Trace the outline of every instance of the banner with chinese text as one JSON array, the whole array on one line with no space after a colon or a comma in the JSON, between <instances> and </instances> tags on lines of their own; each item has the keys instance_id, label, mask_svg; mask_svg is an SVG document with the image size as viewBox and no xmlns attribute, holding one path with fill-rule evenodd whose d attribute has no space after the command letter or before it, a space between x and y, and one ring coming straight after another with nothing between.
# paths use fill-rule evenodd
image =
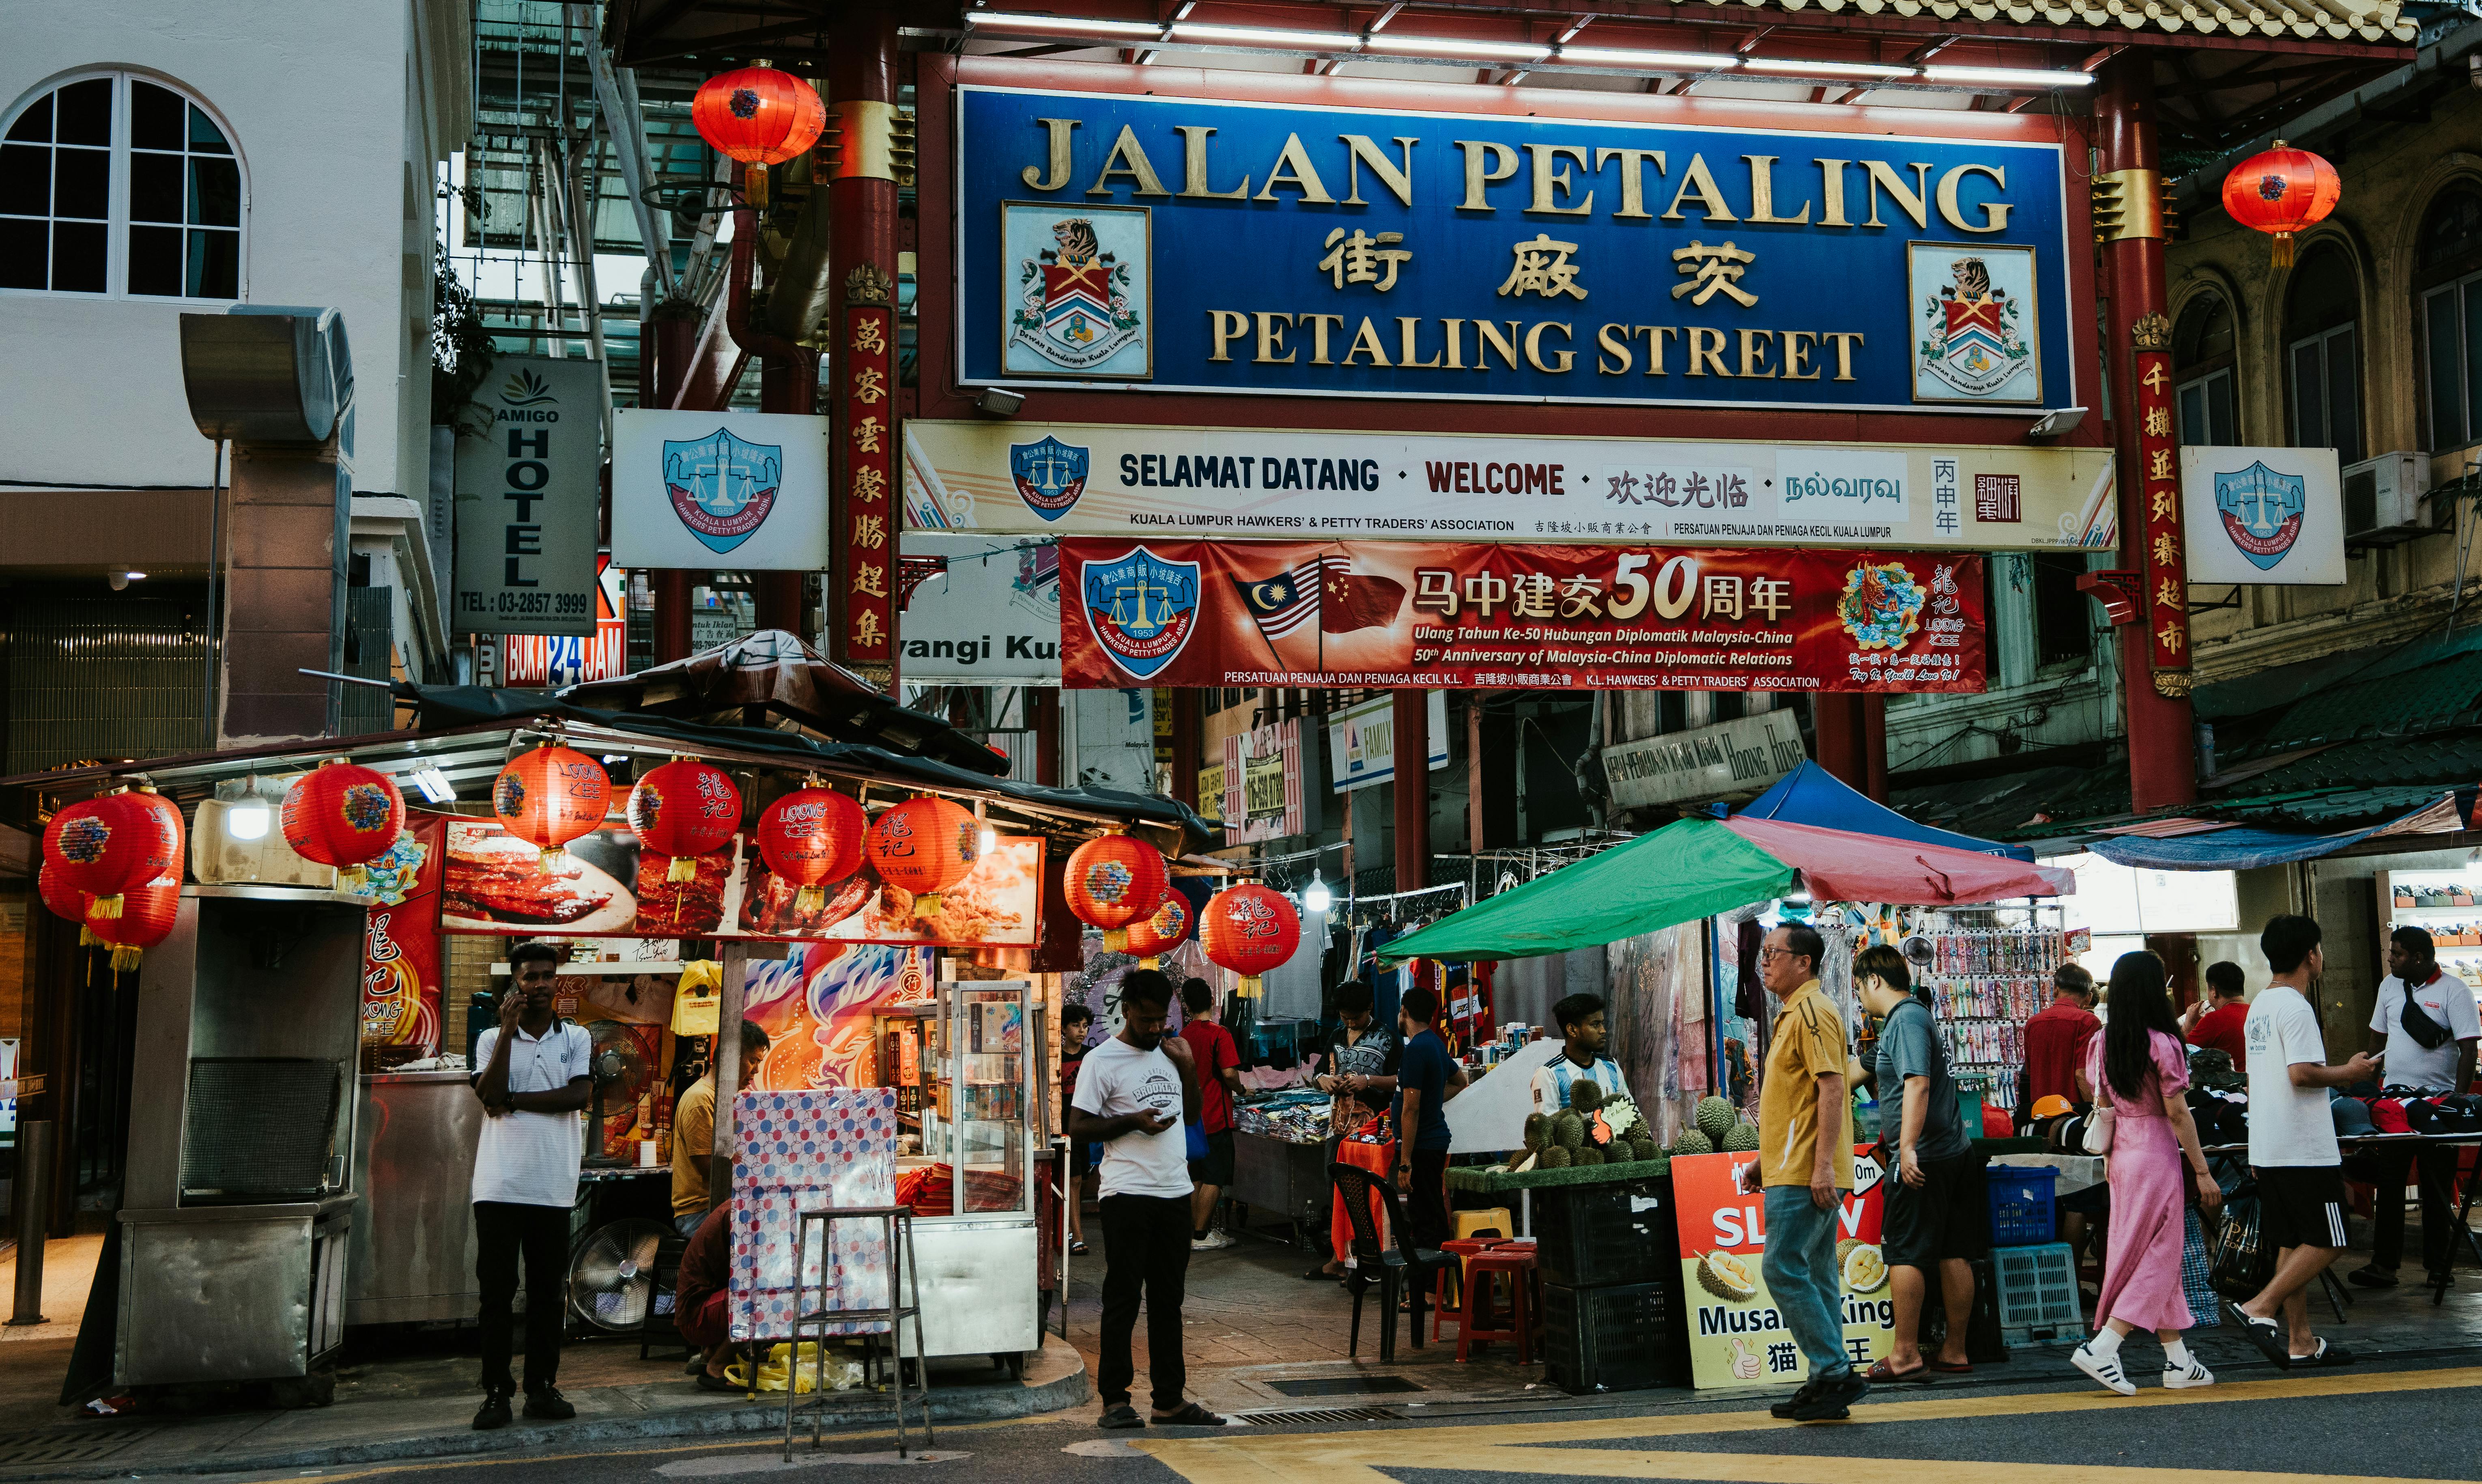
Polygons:
<instances>
[{"instance_id":1,"label":"banner with chinese text","mask_svg":"<svg viewBox=\"0 0 2482 1484\"><path fill-rule=\"evenodd\" d=\"M1757 1183L1760 1157L1754 1153L1675 1156L1672 1166L1694 1388L1795 1383L1807 1381L1809 1369L1763 1276L1764 1195ZM1888 1267L1880 1249L1884 1174L1864 1146L1856 1146L1856 1190L1846 1193L1837 1219L1839 1304L1847 1355L1861 1370L1890 1353L1894 1311Z\"/></svg>"},{"instance_id":2,"label":"banner with chinese text","mask_svg":"<svg viewBox=\"0 0 2482 1484\"><path fill-rule=\"evenodd\" d=\"M361 1010L363 1045L419 1047L415 1055L432 1055L441 1048L443 988L439 929L446 819L436 812L412 811L393 847L364 868L361 887L351 894L367 896Z\"/></svg>"},{"instance_id":3,"label":"banner with chinese text","mask_svg":"<svg viewBox=\"0 0 2482 1484\"><path fill-rule=\"evenodd\" d=\"M1063 676L1068 687L1364 686L1699 689L1735 691L1981 691L1985 684L1983 560L1973 555L1413 543L1261 543L1068 540L1061 542Z\"/></svg>"}]
</instances>

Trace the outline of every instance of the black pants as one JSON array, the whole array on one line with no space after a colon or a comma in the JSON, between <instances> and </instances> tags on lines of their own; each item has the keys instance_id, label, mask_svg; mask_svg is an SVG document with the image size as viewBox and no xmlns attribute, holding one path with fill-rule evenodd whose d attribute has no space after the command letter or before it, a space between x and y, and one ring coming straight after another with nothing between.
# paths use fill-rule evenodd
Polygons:
<instances>
[{"instance_id":1,"label":"black pants","mask_svg":"<svg viewBox=\"0 0 2482 1484\"><path fill-rule=\"evenodd\" d=\"M1412 1244L1418 1249L1439 1250L1453 1229L1445 1179L1450 1152L1416 1150L1413 1152L1411 1188L1406 1208L1406 1220ZM1429 1296L1427 1289L1414 1291L1411 1300L1417 1312L1427 1307Z\"/></svg>"},{"instance_id":2,"label":"black pants","mask_svg":"<svg viewBox=\"0 0 2482 1484\"><path fill-rule=\"evenodd\" d=\"M504 1393L515 1392L510 1365L513 1300L517 1288L521 1253L527 1296L524 1390L530 1394L555 1385L567 1301L567 1277L570 1215L569 1208L493 1202L474 1202L482 1339L482 1381L487 1389Z\"/></svg>"},{"instance_id":3,"label":"black pants","mask_svg":"<svg viewBox=\"0 0 2482 1484\"><path fill-rule=\"evenodd\" d=\"M1191 1247L1190 1205L1188 1199L1113 1195L1098 1203L1106 1266L1101 1297L1101 1357L1097 1383L1104 1407L1128 1404L1134 1372L1131 1342L1142 1294L1147 1312L1152 1400L1156 1410L1170 1411L1182 1405L1185 1378L1180 1312Z\"/></svg>"},{"instance_id":4,"label":"black pants","mask_svg":"<svg viewBox=\"0 0 2482 1484\"><path fill-rule=\"evenodd\" d=\"M2373 1263L2391 1270L2401 1265L2405 1242L2405 1204L2402 1193L2417 1155L2421 1172L2422 1246L2425 1272L2439 1272L2451 1266L2455 1209L2448 1200L2454 1181L2457 1152L2453 1147L2388 1148L2381 1146L2369 1150L2370 1162L2378 1176L2372 1246Z\"/></svg>"}]
</instances>

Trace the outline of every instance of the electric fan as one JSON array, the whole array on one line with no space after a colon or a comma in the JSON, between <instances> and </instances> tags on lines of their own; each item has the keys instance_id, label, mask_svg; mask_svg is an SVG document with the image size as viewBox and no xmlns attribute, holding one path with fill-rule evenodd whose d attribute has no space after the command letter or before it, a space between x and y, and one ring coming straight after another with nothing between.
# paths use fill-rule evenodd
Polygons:
<instances>
[{"instance_id":1,"label":"electric fan","mask_svg":"<svg viewBox=\"0 0 2482 1484\"><path fill-rule=\"evenodd\" d=\"M665 1224L643 1218L627 1218L604 1225L589 1233L573 1252L568 1282L570 1307L581 1320L600 1331L618 1334L638 1332L652 1310L659 1313L670 1307L671 1288L657 1288L658 1253L671 1231Z\"/></svg>"}]
</instances>

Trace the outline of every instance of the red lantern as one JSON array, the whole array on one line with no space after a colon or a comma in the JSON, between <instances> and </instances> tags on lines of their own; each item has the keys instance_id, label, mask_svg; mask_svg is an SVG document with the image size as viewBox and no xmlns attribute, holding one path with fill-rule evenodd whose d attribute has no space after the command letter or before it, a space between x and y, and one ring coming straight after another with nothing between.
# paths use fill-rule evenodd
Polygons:
<instances>
[{"instance_id":1,"label":"red lantern","mask_svg":"<svg viewBox=\"0 0 2482 1484\"><path fill-rule=\"evenodd\" d=\"M334 757L293 782L287 790L279 817L284 837L294 851L307 861L342 869L346 881L356 884L363 878L362 865L388 852L404 828L406 807L398 786L388 775Z\"/></svg>"},{"instance_id":2,"label":"red lantern","mask_svg":"<svg viewBox=\"0 0 2482 1484\"><path fill-rule=\"evenodd\" d=\"M85 920L118 917L123 910L123 894L169 872L178 875L183 856L184 826L178 808L148 786L141 784L66 807L57 813L44 832L44 863L59 868L58 891L86 891L94 897Z\"/></svg>"},{"instance_id":3,"label":"red lantern","mask_svg":"<svg viewBox=\"0 0 2482 1484\"><path fill-rule=\"evenodd\" d=\"M93 899L92 895L64 885L64 877L49 861L39 864L38 879L39 895L44 906L58 916L80 925L80 946L91 946L96 941L92 927L87 924L87 916Z\"/></svg>"},{"instance_id":4,"label":"red lantern","mask_svg":"<svg viewBox=\"0 0 2482 1484\"><path fill-rule=\"evenodd\" d=\"M124 893L124 911L118 917L94 918L90 925L97 942L111 946L110 966L115 974L138 968L144 949L161 943L172 929L177 914L180 892L180 875L173 870Z\"/></svg>"},{"instance_id":5,"label":"red lantern","mask_svg":"<svg viewBox=\"0 0 2482 1484\"><path fill-rule=\"evenodd\" d=\"M887 808L873 825L868 835L868 857L885 883L914 894L914 916L927 917L938 912L938 894L969 874L980 854L980 822L966 809L947 799L921 795Z\"/></svg>"},{"instance_id":6,"label":"red lantern","mask_svg":"<svg viewBox=\"0 0 2482 1484\"><path fill-rule=\"evenodd\" d=\"M1259 994L1261 974L1290 959L1299 945L1300 920L1289 899L1260 884L1247 883L1229 888L1209 900L1201 916L1200 937L1202 951L1210 961L1241 976L1235 992L1246 998Z\"/></svg>"},{"instance_id":7,"label":"red lantern","mask_svg":"<svg viewBox=\"0 0 2482 1484\"><path fill-rule=\"evenodd\" d=\"M1103 946L1107 951L1123 951L1129 942L1128 925L1148 918L1162 903L1169 887L1168 868L1159 850L1127 835L1112 834L1084 842L1069 857L1063 875L1064 891L1069 908L1083 922L1104 930Z\"/></svg>"},{"instance_id":8,"label":"red lantern","mask_svg":"<svg viewBox=\"0 0 2482 1484\"><path fill-rule=\"evenodd\" d=\"M695 758L675 758L641 776L630 792L625 810L629 827L645 849L671 859L667 881L687 882L697 878L696 859L726 845L738 827L742 811L740 795L726 773Z\"/></svg>"},{"instance_id":9,"label":"red lantern","mask_svg":"<svg viewBox=\"0 0 2482 1484\"><path fill-rule=\"evenodd\" d=\"M810 148L823 130L826 109L814 86L777 68L760 66L744 68L711 77L701 84L693 100L692 119L698 132L713 149L744 164L746 192L751 206L763 207L767 202L767 166L789 160Z\"/></svg>"},{"instance_id":10,"label":"red lantern","mask_svg":"<svg viewBox=\"0 0 2482 1484\"><path fill-rule=\"evenodd\" d=\"M1143 967L1156 967L1161 955L1187 940L1192 924L1192 915L1187 898L1176 890L1168 890L1161 904L1150 917L1129 925L1126 934L1126 952L1139 956Z\"/></svg>"},{"instance_id":11,"label":"red lantern","mask_svg":"<svg viewBox=\"0 0 2482 1484\"><path fill-rule=\"evenodd\" d=\"M799 888L794 903L796 913L816 913L825 906L825 887L852 876L859 867L869 820L858 803L845 794L814 783L777 799L761 814L755 834L757 847L771 873Z\"/></svg>"},{"instance_id":12,"label":"red lantern","mask_svg":"<svg viewBox=\"0 0 2482 1484\"><path fill-rule=\"evenodd\" d=\"M2274 235L2273 267L2287 268L2293 264L2293 236L2326 218L2340 199L2340 179L2331 164L2315 153L2289 147L2279 139L2273 148L2242 162L2229 173L2223 185L2222 202L2228 214L2241 225Z\"/></svg>"},{"instance_id":13,"label":"red lantern","mask_svg":"<svg viewBox=\"0 0 2482 1484\"><path fill-rule=\"evenodd\" d=\"M508 762L496 779L491 796L496 815L511 835L539 847L546 869L552 868L567 842L594 831L602 824L609 803L609 778L598 760L549 742Z\"/></svg>"}]
</instances>

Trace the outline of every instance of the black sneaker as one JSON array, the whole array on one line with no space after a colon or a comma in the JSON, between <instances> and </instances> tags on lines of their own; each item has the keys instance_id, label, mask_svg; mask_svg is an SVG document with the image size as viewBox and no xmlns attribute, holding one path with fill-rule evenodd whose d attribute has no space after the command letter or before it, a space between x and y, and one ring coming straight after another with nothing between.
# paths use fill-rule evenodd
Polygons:
<instances>
[{"instance_id":1,"label":"black sneaker","mask_svg":"<svg viewBox=\"0 0 2482 1484\"><path fill-rule=\"evenodd\" d=\"M2425 1281L2426 1285L2442 1290L2450 1289L2455 1286L2455 1280L2452 1270L2440 1270L2427 1273Z\"/></svg>"},{"instance_id":2,"label":"black sneaker","mask_svg":"<svg viewBox=\"0 0 2482 1484\"><path fill-rule=\"evenodd\" d=\"M493 1430L507 1426L513 1420L509 1393L496 1391L488 1392L486 1401L474 1416L472 1426L474 1430Z\"/></svg>"},{"instance_id":3,"label":"black sneaker","mask_svg":"<svg viewBox=\"0 0 2482 1484\"><path fill-rule=\"evenodd\" d=\"M1857 1372L1848 1372L1821 1384L1811 1400L1794 1410L1792 1419L1800 1422L1847 1419L1850 1405L1862 1399L1870 1390L1869 1383Z\"/></svg>"},{"instance_id":4,"label":"black sneaker","mask_svg":"<svg viewBox=\"0 0 2482 1484\"><path fill-rule=\"evenodd\" d=\"M1813 1380L1805 1383L1789 1397L1774 1404L1769 1408L1771 1416L1779 1419L1792 1419L1798 1410L1812 1400L1816 1396L1818 1383Z\"/></svg>"},{"instance_id":5,"label":"black sneaker","mask_svg":"<svg viewBox=\"0 0 2482 1484\"><path fill-rule=\"evenodd\" d=\"M2373 1288L2390 1288L2398 1285L2399 1280L2395 1269L2382 1267L2373 1263L2353 1271L2347 1275L2348 1281L2359 1286Z\"/></svg>"},{"instance_id":6,"label":"black sneaker","mask_svg":"<svg viewBox=\"0 0 2482 1484\"><path fill-rule=\"evenodd\" d=\"M545 1387L538 1391L529 1392L522 1409L523 1415L528 1418L541 1420L569 1420L576 1417L576 1408L566 1399L556 1387Z\"/></svg>"}]
</instances>

